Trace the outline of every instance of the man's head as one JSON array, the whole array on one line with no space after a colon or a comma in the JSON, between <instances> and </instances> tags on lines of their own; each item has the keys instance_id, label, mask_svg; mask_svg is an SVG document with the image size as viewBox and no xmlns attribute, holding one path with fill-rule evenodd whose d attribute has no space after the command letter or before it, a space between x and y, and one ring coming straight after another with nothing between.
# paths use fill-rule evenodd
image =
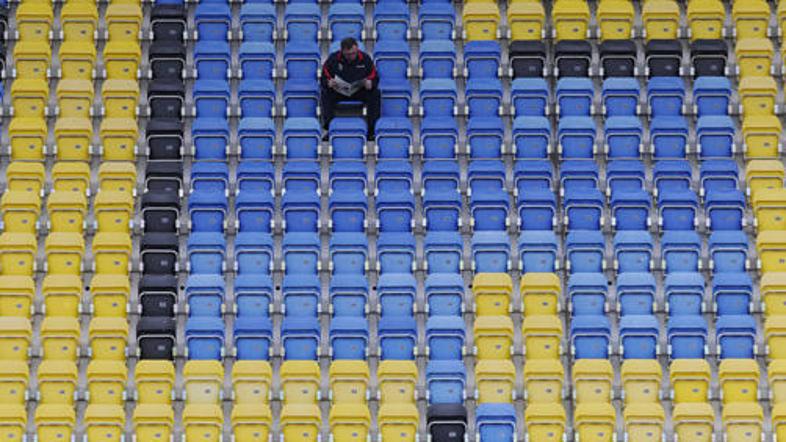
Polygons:
<instances>
[{"instance_id":1,"label":"man's head","mask_svg":"<svg viewBox=\"0 0 786 442\"><path fill-rule=\"evenodd\" d=\"M358 52L358 45L356 40L351 37L346 37L341 42L341 49L342 57L350 61L354 61L357 56Z\"/></svg>"}]
</instances>

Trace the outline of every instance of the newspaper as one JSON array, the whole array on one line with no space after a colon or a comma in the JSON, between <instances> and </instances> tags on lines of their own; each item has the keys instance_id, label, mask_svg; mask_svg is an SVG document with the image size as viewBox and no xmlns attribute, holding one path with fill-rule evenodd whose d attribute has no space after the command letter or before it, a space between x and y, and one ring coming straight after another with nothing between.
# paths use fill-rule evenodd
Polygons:
<instances>
[{"instance_id":1,"label":"newspaper","mask_svg":"<svg viewBox=\"0 0 786 442\"><path fill-rule=\"evenodd\" d=\"M337 92L345 96L349 97L355 94L363 85L363 79L350 83L338 76L336 76L335 79L336 84L335 89Z\"/></svg>"}]
</instances>

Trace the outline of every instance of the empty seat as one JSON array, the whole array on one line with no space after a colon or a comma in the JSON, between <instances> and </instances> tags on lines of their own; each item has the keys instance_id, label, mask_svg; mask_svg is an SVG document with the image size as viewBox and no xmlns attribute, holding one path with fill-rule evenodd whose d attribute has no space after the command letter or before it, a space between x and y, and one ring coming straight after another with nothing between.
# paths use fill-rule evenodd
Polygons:
<instances>
[{"instance_id":1,"label":"empty seat","mask_svg":"<svg viewBox=\"0 0 786 442\"><path fill-rule=\"evenodd\" d=\"M565 433L567 425L564 407L560 404L530 404L526 407L525 414L525 420L527 423L527 436L533 440L541 440L551 442L556 442L562 439Z\"/></svg>"},{"instance_id":2,"label":"empty seat","mask_svg":"<svg viewBox=\"0 0 786 442\"><path fill-rule=\"evenodd\" d=\"M563 330L562 323L556 316L550 315L526 315L522 327L525 357L528 359L558 359L562 353L562 343Z\"/></svg>"},{"instance_id":3,"label":"empty seat","mask_svg":"<svg viewBox=\"0 0 786 442\"><path fill-rule=\"evenodd\" d=\"M476 415L476 439L482 441L515 441L517 429L515 409L512 404L487 403L478 405Z\"/></svg>"},{"instance_id":4,"label":"empty seat","mask_svg":"<svg viewBox=\"0 0 786 442\"><path fill-rule=\"evenodd\" d=\"M466 371L463 361L459 360L430 360L426 367L426 383L427 397L430 404L460 404L467 398L466 385Z\"/></svg>"},{"instance_id":5,"label":"empty seat","mask_svg":"<svg viewBox=\"0 0 786 442\"><path fill-rule=\"evenodd\" d=\"M643 32L648 41L653 40L673 40L679 38L680 30L680 10L677 2L669 0L658 0L653 2L649 2L643 6L642 11Z\"/></svg>"},{"instance_id":6,"label":"empty seat","mask_svg":"<svg viewBox=\"0 0 786 442\"><path fill-rule=\"evenodd\" d=\"M708 437L712 437L714 433L714 424L715 418L713 409L709 403L681 403L674 406L672 418L676 437L683 439L698 438L706 439Z\"/></svg>"},{"instance_id":7,"label":"empty seat","mask_svg":"<svg viewBox=\"0 0 786 442\"><path fill-rule=\"evenodd\" d=\"M414 404L404 403L386 403L379 407L378 418L378 423L379 433L383 439L395 439L407 441L415 440L417 436L419 418L417 409Z\"/></svg>"},{"instance_id":8,"label":"empty seat","mask_svg":"<svg viewBox=\"0 0 786 442\"><path fill-rule=\"evenodd\" d=\"M479 359L475 367L475 378L476 386L475 397L479 404L506 403L511 403L515 398L515 368L510 360Z\"/></svg>"},{"instance_id":9,"label":"empty seat","mask_svg":"<svg viewBox=\"0 0 786 442\"><path fill-rule=\"evenodd\" d=\"M455 404L437 404L430 405L427 411L427 429L429 436L437 440L458 441L463 439L467 430L467 414L466 409L463 405Z\"/></svg>"},{"instance_id":10,"label":"empty seat","mask_svg":"<svg viewBox=\"0 0 786 442\"><path fill-rule=\"evenodd\" d=\"M689 31L689 35L692 40L717 39L722 39L725 35L725 25L726 11L722 2L713 0L702 0L689 3L687 8L687 12Z\"/></svg>"},{"instance_id":11,"label":"empty seat","mask_svg":"<svg viewBox=\"0 0 786 442\"><path fill-rule=\"evenodd\" d=\"M499 31L497 27L500 19L499 9L495 4L484 2L472 2L464 5L462 17L463 27L463 33L467 41L482 40L493 40L498 38Z\"/></svg>"},{"instance_id":12,"label":"empty seat","mask_svg":"<svg viewBox=\"0 0 786 442\"><path fill-rule=\"evenodd\" d=\"M140 404L135 409L133 415L133 424L135 436L140 439L147 438L154 440L158 438L164 440L172 436L174 432L174 412L171 406L160 404Z\"/></svg>"},{"instance_id":13,"label":"empty seat","mask_svg":"<svg viewBox=\"0 0 786 442\"><path fill-rule=\"evenodd\" d=\"M593 437L602 440L608 440L610 436L612 439L616 433L616 412L611 404L580 403L576 406L574 419L575 429L578 437L588 438Z\"/></svg>"},{"instance_id":14,"label":"empty seat","mask_svg":"<svg viewBox=\"0 0 786 442\"><path fill-rule=\"evenodd\" d=\"M524 366L525 380L525 399L531 404L558 404L562 401L564 393L563 387L564 379L564 370L562 364L556 360L541 359L528 361Z\"/></svg>"},{"instance_id":15,"label":"empty seat","mask_svg":"<svg viewBox=\"0 0 786 442\"><path fill-rule=\"evenodd\" d=\"M622 366L621 375L624 401L625 400L626 407L639 403L656 403L660 401L661 397L662 371L660 365L656 360L650 359L628 359L623 362Z\"/></svg>"}]
</instances>

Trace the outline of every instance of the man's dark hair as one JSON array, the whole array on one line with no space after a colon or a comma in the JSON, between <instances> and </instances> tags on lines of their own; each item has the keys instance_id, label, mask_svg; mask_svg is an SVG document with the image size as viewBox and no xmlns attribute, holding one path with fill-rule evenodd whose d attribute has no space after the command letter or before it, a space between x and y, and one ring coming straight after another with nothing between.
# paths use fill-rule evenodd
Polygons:
<instances>
[{"instance_id":1,"label":"man's dark hair","mask_svg":"<svg viewBox=\"0 0 786 442\"><path fill-rule=\"evenodd\" d=\"M341 50L347 50L351 49L356 46L358 44L356 40L352 37L347 37L343 39L342 39L340 44Z\"/></svg>"}]
</instances>

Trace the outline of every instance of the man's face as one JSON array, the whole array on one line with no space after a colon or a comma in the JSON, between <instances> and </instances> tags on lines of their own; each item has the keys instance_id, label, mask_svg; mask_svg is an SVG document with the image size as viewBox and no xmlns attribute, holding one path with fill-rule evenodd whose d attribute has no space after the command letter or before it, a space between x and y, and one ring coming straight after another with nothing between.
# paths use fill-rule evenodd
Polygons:
<instances>
[{"instance_id":1,"label":"man's face","mask_svg":"<svg viewBox=\"0 0 786 442\"><path fill-rule=\"evenodd\" d=\"M342 49L342 56L346 59L350 61L354 61L357 56L358 52L358 47L359 46L355 45L352 48L348 49Z\"/></svg>"}]
</instances>

